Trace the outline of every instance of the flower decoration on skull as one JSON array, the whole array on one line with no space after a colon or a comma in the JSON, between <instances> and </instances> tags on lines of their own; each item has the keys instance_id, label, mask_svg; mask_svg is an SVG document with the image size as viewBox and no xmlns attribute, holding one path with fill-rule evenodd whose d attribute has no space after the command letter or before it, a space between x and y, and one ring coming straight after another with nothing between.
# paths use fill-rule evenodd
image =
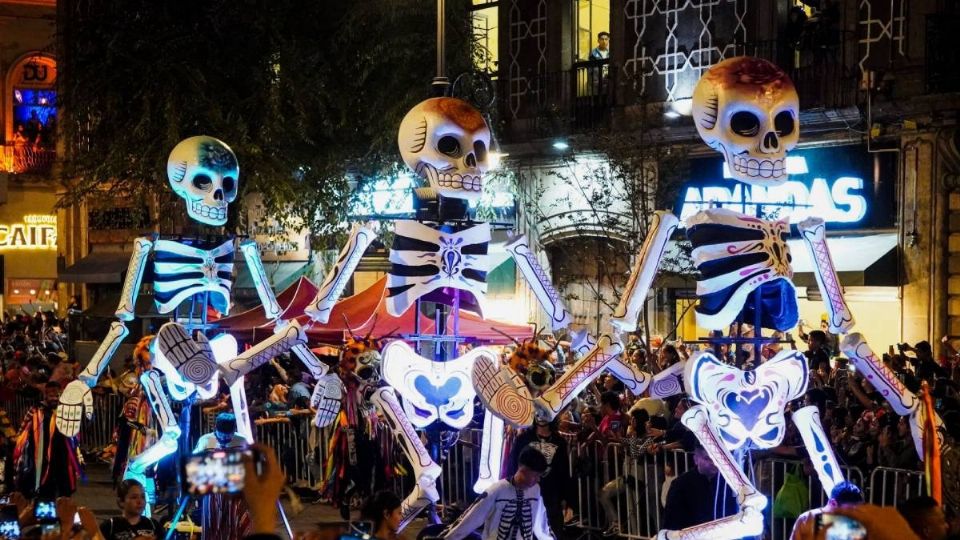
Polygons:
<instances>
[{"instance_id":1,"label":"flower decoration on skull","mask_svg":"<svg viewBox=\"0 0 960 540\"><path fill-rule=\"evenodd\" d=\"M483 175L489 169L489 148L491 136L489 128L480 112L465 101L450 96L426 99L409 111L401 123L398 135L398 142L403 160L419 176L426 179L439 195L446 197L475 200L481 196Z\"/></svg>"},{"instance_id":2,"label":"flower decoration on skull","mask_svg":"<svg viewBox=\"0 0 960 540\"><path fill-rule=\"evenodd\" d=\"M700 136L708 146L723 154L730 173L736 180L759 186L772 186L781 184L787 180L786 153L797 145L799 137L799 99L793 83L784 71L769 61L750 57L735 57L716 64L699 80L693 95L693 118Z\"/></svg>"},{"instance_id":3,"label":"flower decoration on skull","mask_svg":"<svg viewBox=\"0 0 960 540\"><path fill-rule=\"evenodd\" d=\"M235 200L238 190L239 167L235 154L224 142L210 136L194 136L186 139L177 144L168 157L167 172L169 183L176 194L185 200L188 214L194 220L211 226L222 226L226 223L228 205Z\"/></svg>"}]
</instances>

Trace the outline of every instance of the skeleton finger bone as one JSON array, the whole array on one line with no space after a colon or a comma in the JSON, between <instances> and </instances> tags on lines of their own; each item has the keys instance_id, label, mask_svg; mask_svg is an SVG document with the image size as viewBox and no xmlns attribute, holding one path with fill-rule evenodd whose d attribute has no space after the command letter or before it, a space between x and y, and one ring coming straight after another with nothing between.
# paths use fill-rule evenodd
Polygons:
<instances>
[{"instance_id":1,"label":"skeleton finger bone","mask_svg":"<svg viewBox=\"0 0 960 540\"><path fill-rule=\"evenodd\" d=\"M358 224L353 227L348 241L339 254L336 264L330 270L317 292L315 299L303 310L312 320L325 324L329 321L332 308L340 297L367 248L376 236L370 225L362 225Z\"/></svg>"},{"instance_id":2,"label":"skeleton finger bone","mask_svg":"<svg viewBox=\"0 0 960 540\"><path fill-rule=\"evenodd\" d=\"M828 316L829 331L835 334L846 333L856 324L852 312L846 302L825 237L825 224L823 218L809 217L797 225L814 265L816 279Z\"/></svg>"},{"instance_id":3,"label":"skeleton finger bone","mask_svg":"<svg viewBox=\"0 0 960 540\"><path fill-rule=\"evenodd\" d=\"M830 494L834 486L844 480L829 439L824 432L820 419L819 412L816 406L806 406L793 413L792 418L798 429L808 452L813 466L817 473L822 487L825 493Z\"/></svg>"},{"instance_id":4,"label":"skeleton finger bone","mask_svg":"<svg viewBox=\"0 0 960 540\"><path fill-rule=\"evenodd\" d=\"M442 472L441 467L433 461L396 398L393 388L386 387L375 390L371 400L386 419L391 430L411 464L420 486L426 488L431 487L435 482Z\"/></svg>"},{"instance_id":5,"label":"skeleton finger bone","mask_svg":"<svg viewBox=\"0 0 960 540\"><path fill-rule=\"evenodd\" d=\"M628 283L621 299L610 320L610 324L621 332L632 332L636 330L638 316L657 271L665 249L671 235L677 228L679 221L672 213L664 211L656 211L652 220L649 231L637 255Z\"/></svg>"},{"instance_id":6,"label":"skeleton finger bone","mask_svg":"<svg viewBox=\"0 0 960 540\"><path fill-rule=\"evenodd\" d=\"M541 306L550 318L552 331L567 327L572 320L572 315L567 309L559 293L553 285L548 275L540 264L535 255L531 250L525 234L507 242L506 249L511 255L524 278L530 287Z\"/></svg>"},{"instance_id":7,"label":"skeleton finger bone","mask_svg":"<svg viewBox=\"0 0 960 540\"><path fill-rule=\"evenodd\" d=\"M88 418L92 418L93 410L93 400L91 388L82 381L76 380L68 384L60 396L56 417L56 426L59 432L65 436L72 437L79 433L82 419L85 414Z\"/></svg>"},{"instance_id":8,"label":"skeleton finger bone","mask_svg":"<svg viewBox=\"0 0 960 540\"><path fill-rule=\"evenodd\" d=\"M594 348L582 359L566 372L549 388L536 398L537 407L547 418L552 419L577 395L609 366L610 362L622 354L623 346L619 340L607 334L600 336Z\"/></svg>"}]
</instances>

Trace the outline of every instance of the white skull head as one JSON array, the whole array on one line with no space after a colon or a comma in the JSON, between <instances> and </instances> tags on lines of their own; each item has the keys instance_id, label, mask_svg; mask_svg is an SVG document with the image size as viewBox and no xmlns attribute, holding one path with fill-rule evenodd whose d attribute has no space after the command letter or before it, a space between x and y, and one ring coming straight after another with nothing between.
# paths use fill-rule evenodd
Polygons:
<instances>
[{"instance_id":1,"label":"white skull head","mask_svg":"<svg viewBox=\"0 0 960 540\"><path fill-rule=\"evenodd\" d=\"M402 121L398 134L398 143L404 163L420 176L427 179L438 194L447 197L474 200L480 198L482 187L482 176L489 168L490 131L482 115L473 106L459 99L448 97L426 99L409 111Z\"/></svg>"},{"instance_id":2,"label":"white skull head","mask_svg":"<svg viewBox=\"0 0 960 540\"><path fill-rule=\"evenodd\" d=\"M793 84L785 72L769 61L750 57L735 57L716 64L699 80L693 95L693 116L698 132L706 144L723 154L730 173L736 180L759 186L772 186L781 184L787 180L786 153L797 145L799 134L799 99Z\"/></svg>"},{"instance_id":3,"label":"white skull head","mask_svg":"<svg viewBox=\"0 0 960 540\"><path fill-rule=\"evenodd\" d=\"M169 182L175 193L186 201L188 215L194 220L211 226L221 226L226 223L228 205L235 200L238 190L239 167L235 154L224 142L210 136L195 136L186 139L177 144L171 152L167 164L167 173Z\"/></svg>"}]
</instances>

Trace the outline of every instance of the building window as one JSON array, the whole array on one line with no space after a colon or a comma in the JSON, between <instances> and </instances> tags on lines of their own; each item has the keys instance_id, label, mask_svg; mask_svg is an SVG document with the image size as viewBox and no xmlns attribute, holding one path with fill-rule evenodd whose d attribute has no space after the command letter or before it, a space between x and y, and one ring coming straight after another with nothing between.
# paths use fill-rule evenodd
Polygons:
<instances>
[{"instance_id":1,"label":"building window","mask_svg":"<svg viewBox=\"0 0 960 540\"><path fill-rule=\"evenodd\" d=\"M576 0L576 9L575 13L576 23L576 60L585 61L589 59L591 50L597 46L597 35L601 32L609 32L610 24L610 0Z\"/></svg>"},{"instance_id":2,"label":"building window","mask_svg":"<svg viewBox=\"0 0 960 540\"><path fill-rule=\"evenodd\" d=\"M474 65L477 70L492 75L497 73L499 56L498 43L498 2L489 0L473 0L471 10L474 45L473 49Z\"/></svg>"},{"instance_id":3,"label":"building window","mask_svg":"<svg viewBox=\"0 0 960 540\"><path fill-rule=\"evenodd\" d=\"M41 53L33 53L22 57L11 68L4 91L4 102L8 104L5 129L5 145L0 169L16 173L42 173L48 171L55 156L56 130L57 120L56 63L54 59Z\"/></svg>"}]
</instances>

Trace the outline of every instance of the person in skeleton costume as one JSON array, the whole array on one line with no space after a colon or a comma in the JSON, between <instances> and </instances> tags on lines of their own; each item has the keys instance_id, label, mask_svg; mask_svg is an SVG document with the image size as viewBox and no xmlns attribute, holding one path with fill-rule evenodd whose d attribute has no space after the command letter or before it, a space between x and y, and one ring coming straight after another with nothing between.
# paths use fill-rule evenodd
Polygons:
<instances>
[{"instance_id":1,"label":"person in skeleton costume","mask_svg":"<svg viewBox=\"0 0 960 540\"><path fill-rule=\"evenodd\" d=\"M167 395L178 401L209 398L216 395L221 376L229 386L241 434L252 441L252 432L243 385L243 376L283 352L292 351L317 378L324 377L326 369L306 346L306 335L299 322L282 320L280 308L268 283L256 242L225 236L211 242L210 235L167 239L156 235L135 240L114 322L90 362L76 380L64 389L57 412L56 427L64 436L73 437L80 431L81 418L93 415L92 390L128 331L125 324L135 318L134 308L145 269L152 254L155 279L153 285L157 308L160 313L172 313L177 322L166 323L158 333L153 352L153 368L142 373L139 380L162 430L161 437L129 462L124 477L135 478L147 487L146 470L177 449L181 429L172 411ZM168 159L167 174L171 189L186 202L186 213L195 222L214 227L226 225L228 206L238 194L239 167L233 151L222 141L209 136L195 136L182 141L174 147ZM250 271L265 313L275 322L275 334L238 355L236 340L226 333L207 339L206 309L211 306L223 313L229 311L234 257L239 248ZM195 337L180 322L200 331ZM198 321L194 307L198 302L201 314ZM166 393L161 382L161 372L166 382Z\"/></svg>"},{"instance_id":2,"label":"person in skeleton costume","mask_svg":"<svg viewBox=\"0 0 960 540\"><path fill-rule=\"evenodd\" d=\"M484 528L480 537L484 540L552 540L556 538L550 530L546 512L541 498L539 482L541 476L548 468L546 460L540 452L530 446L520 452L517 471L510 479L499 480L486 489L470 507L453 523L441 533L440 537L446 540L460 540L479 528Z\"/></svg>"}]
</instances>

